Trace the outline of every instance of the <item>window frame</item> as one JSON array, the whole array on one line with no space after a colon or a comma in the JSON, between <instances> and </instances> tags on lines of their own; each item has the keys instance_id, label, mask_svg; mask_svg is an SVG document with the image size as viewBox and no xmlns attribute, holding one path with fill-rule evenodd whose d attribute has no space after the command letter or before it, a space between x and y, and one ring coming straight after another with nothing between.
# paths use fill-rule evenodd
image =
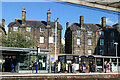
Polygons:
<instances>
[{"instance_id":1,"label":"window frame","mask_svg":"<svg viewBox=\"0 0 120 80\"><path fill-rule=\"evenodd\" d=\"M92 35L92 31L88 31L88 35L91 36Z\"/></svg>"},{"instance_id":2,"label":"window frame","mask_svg":"<svg viewBox=\"0 0 120 80\"><path fill-rule=\"evenodd\" d=\"M44 36L40 36L39 44L40 42L40 44L44 44L45 42L45 37ZM42 42L41 43L41 38L43 38Z\"/></svg>"},{"instance_id":3,"label":"window frame","mask_svg":"<svg viewBox=\"0 0 120 80\"><path fill-rule=\"evenodd\" d=\"M45 31L45 28L43 27L40 27L40 32L44 32ZM42 31L42 28L43 28L44 31Z\"/></svg>"},{"instance_id":4,"label":"window frame","mask_svg":"<svg viewBox=\"0 0 120 80\"><path fill-rule=\"evenodd\" d=\"M80 35L81 31L79 30L77 30L77 35Z\"/></svg>"},{"instance_id":5,"label":"window frame","mask_svg":"<svg viewBox=\"0 0 120 80\"><path fill-rule=\"evenodd\" d=\"M88 50L88 55L92 55L92 51L93 50L89 49ZM89 52L90 50L91 52L90 54Z\"/></svg>"},{"instance_id":6,"label":"window frame","mask_svg":"<svg viewBox=\"0 0 120 80\"><path fill-rule=\"evenodd\" d=\"M77 38L77 45L80 45L81 39L79 38ZM78 42L78 40L79 40L79 41Z\"/></svg>"},{"instance_id":7,"label":"window frame","mask_svg":"<svg viewBox=\"0 0 120 80\"><path fill-rule=\"evenodd\" d=\"M55 28L52 28L52 32L55 33L56 32Z\"/></svg>"},{"instance_id":8,"label":"window frame","mask_svg":"<svg viewBox=\"0 0 120 80\"><path fill-rule=\"evenodd\" d=\"M91 46L92 45L92 39L90 37L88 40L88 45ZM89 42L90 40L91 42L90 41L91 44L89 44Z\"/></svg>"},{"instance_id":9,"label":"window frame","mask_svg":"<svg viewBox=\"0 0 120 80\"><path fill-rule=\"evenodd\" d=\"M100 39L100 45L103 46L104 44L104 39Z\"/></svg>"},{"instance_id":10,"label":"window frame","mask_svg":"<svg viewBox=\"0 0 120 80\"><path fill-rule=\"evenodd\" d=\"M102 49L100 49L100 55L104 55L104 50ZM102 50L102 54L101 52Z\"/></svg>"},{"instance_id":11,"label":"window frame","mask_svg":"<svg viewBox=\"0 0 120 80\"><path fill-rule=\"evenodd\" d=\"M31 32L31 27L29 26L27 26L26 29L27 32Z\"/></svg>"},{"instance_id":12,"label":"window frame","mask_svg":"<svg viewBox=\"0 0 120 80\"><path fill-rule=\"evenodd\" d=\"M13 27L13 31L18 31L18 26L14 26ZM17 29L14 28L16 27Z\"/></svg>"}]
</instances>

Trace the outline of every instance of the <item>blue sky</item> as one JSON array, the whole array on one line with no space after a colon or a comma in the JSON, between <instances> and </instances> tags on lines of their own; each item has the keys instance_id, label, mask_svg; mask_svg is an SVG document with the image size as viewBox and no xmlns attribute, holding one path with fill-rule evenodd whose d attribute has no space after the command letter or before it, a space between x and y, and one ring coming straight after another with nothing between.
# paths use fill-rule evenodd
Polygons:
<instances>
[{"instance_id":1,"label":"blue sky","mask_svg":"<svg viewBox=\"0 0 120 80\"><path fill-rule=\"evenodd\" d=\"M26 19L29 20L35 20L46 21L47 19L47 11L50 7L51 13L51 21L55 21L53 20L59 17L59 22L62 26L63 28L62 32L62 36L63 38L65 33L66 27L66 22L69 21L71 26L72 23L79 23L79 19L80 15L83 15L84 17L84 22L87 23L92 23L99 24L101 20L101 17L105 16L107 19L107 24L109 25L116 24L114 23L118 22L118 15L117 15L110 13L103 12L96 10L95 10L84 8L80 6L78 7L67 4L65 4L58 2L3 2L2 5L2 18L5 18L5 24L6 26L11 22L15 20L15 18L20 19L22 19L22 8L26 8Z\"/></svg>"}]
</instances>

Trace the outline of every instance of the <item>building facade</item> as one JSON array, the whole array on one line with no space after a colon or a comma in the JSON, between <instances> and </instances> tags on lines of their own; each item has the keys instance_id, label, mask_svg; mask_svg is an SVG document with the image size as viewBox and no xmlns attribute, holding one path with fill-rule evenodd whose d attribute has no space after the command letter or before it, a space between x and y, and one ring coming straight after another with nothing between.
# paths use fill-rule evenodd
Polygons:
<instances>
[{"instance_id":1,"label":"building facade","mask_svg":"<svg viewBox=\"0 0 120 80\"><path fill-rule=\"evenodd\" d=\"M116 46L113 44L116 42L119 44L120 44L120 40L119 25L118 23L112 26L113 27L106 25L106 17L102 17L101 22L101 24L92 24L84 23L84 17L82 16L80 16L80 22L78 23L74 23L70 25L70 28L69 26L69 22L66 23L66 26L67 30L66 28L65 39L65 53L68 54L77 54L81 56L84 55L86 56L91 55L102 55L106 56L104 55L115 56L116 54ZM118 55L120 55L119 52L120 52L118 48L117 52L118 52ZM119 47L119 45L118 45L117 47Z\"/></svg>"},{"instance_id":2,"label":"building facade","mask_svg":"<svg viewBox=\"0 0 120 80\"><path fill-rule=\"evenodd\" d=\"M50 22L51 13L50 9L48 10L47 15L47 21L40 21L30 20L26 20L26 10L27 9L23 8L22 13L22 20L19 20L15 19L15 21L14 21L10 23L9 23L8 27L9 27L8 35L9 35L13 32L20 31L18 32L23 32L28 40L29 39L31 38L34 39L37 43L37 45L33 48L36 48L36 46L40 46L41 49L48 49L52 50L50 52L51 55L54 55L55 53L55 22L51 21ZM61 50L61 35L62 27L59 23L58 21L57 24L57 48L56 53L58 54L62 52L60 52Z\"/></svg>"}]
</instances>

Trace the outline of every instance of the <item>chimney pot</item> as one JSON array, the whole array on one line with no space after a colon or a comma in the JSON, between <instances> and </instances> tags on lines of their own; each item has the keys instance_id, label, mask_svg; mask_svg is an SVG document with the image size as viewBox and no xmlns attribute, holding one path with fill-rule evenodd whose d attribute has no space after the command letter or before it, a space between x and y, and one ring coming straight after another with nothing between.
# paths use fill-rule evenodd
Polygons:
<instances>
[{"instance_id":1,"label":"chimney pot","mask_svg":"<svg viewBox=\"0 0 120 80\"><path fill-rule=\"evenodd\" d=\"M2 25L5 29L5 20L6 19L2 18Z\"/></svg>"},{"instance_id":2,"label":"chimney pot","mask_svg":"<svg viewBox=\"0 0 120 80\"><path fill-rule=\"evenodd\" d=\"M69 21L67 21L66 26L66 30L69 26Z\"/></svg>"},{"instance_id":3,"label":"chimney pot","mask_svg":"<svg viewBox=\"0 0 120 80\"><path fill-rule=\"evenodd\" d=\"M17 18L15 18L15 21L17 21Z\"/></svg>"},{"instance_id":4,"label":"chimney pot","mask_svg":"<svg viewBox=\"0 0 120 80\"><path fill-rule=\"evenodd\" d=\"M25 24L26 18L26 10L27 9L23 8L22 13L22 24Z\"/></svg>"},{"instance_id":5,"label":"chimney pot","mask_svg":"<svg viewBox=\"0 0 120 80\"><path fill-rule=\"evenodd\" d=\"M51 13L50 9L48 9L47 16L47 22L50 22L50 19L51 15L50 17Z\"/></svg>"}]
</instances>

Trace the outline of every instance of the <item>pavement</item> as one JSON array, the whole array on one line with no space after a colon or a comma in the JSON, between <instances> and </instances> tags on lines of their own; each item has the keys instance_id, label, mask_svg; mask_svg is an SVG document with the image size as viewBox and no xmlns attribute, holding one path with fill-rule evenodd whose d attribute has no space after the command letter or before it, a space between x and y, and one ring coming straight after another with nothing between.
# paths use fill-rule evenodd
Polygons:
<instances>
[{"instance_id":1,"label":"pavement","mask_svg":"<svg viewBox=\"0 0 120 80\"><path fill-rule=\"evenodd\" d=\"M88 75L120 75L120 73L115 72L117 73L114 72L113 74L113 72L111 73L96 73L98 72L92 73L43 73L45 74L41 73L43 74L38 73L40 74L34 73L35 74L29 73L30 74L22 73L16 73L4 72L0 72L0 77L16 77L14 76L19 77L21 77L25 76L23 77L28 76L80 76L85 75L83 76Z\"/></svg>"}]
</instances>

